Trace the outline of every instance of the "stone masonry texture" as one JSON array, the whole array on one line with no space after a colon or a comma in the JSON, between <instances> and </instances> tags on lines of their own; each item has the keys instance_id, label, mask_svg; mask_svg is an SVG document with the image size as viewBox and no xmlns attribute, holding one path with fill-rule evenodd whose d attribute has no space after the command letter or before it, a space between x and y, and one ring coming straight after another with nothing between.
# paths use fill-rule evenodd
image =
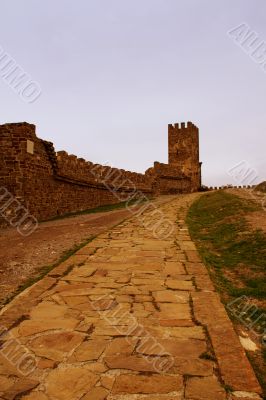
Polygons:
<instances>
[{"instance_id":1,"label":"stone masonry texture","mask_svg":"<svg viewBox=\"0 0 266 400\"><path fill-rule=\"evenodd\" d=\"M206 268L201 262L194 244L191 240L185 221L187 210L200 194L194 193L165 198L158 207L162 214L173 223L173 228L167 235L155 238L152 230L144 227L143 222L154 224L153 211L145 210L99 236L49 273L46 277L22 293L1 311L0 386L0 399L10 400L206 400L261 399L261 389L222 304L213 287Z\"/></svg>"},{"instance_id":2,"label":"stone masonry texture","mask_svg":"<svg viewBox=\"0 0 266 400\"><path fill-rule=\"evenodd\" d=\"M3 194L3 189L8 190L18 203L11 205L7 211L16 214L16 205L21 204L39 221L73 212L81 211L103 205L113 204L139 197L148 198L154 195L163 194L189 193L197 191L200 187L199 138L198 129L192 122L174 126L169 125L168 139L169 145L169 164L162 164L157 162L143 174L136 173L91 163L62 151L56 153L53 144L38 138L35 132L35 126L27 123L15 123L0 125L0 209L6 203Z\"/></svg>"}]
</instances>

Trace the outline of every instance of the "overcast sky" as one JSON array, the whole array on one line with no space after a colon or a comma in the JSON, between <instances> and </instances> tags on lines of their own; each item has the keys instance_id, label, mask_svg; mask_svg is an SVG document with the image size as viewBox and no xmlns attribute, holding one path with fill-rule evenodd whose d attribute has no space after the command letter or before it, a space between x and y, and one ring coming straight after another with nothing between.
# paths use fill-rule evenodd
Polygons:
<instances>
[{"instance_id":1,"label":"overcast sky","mask_svg":"<svg viewBox=\"0 0 266 400\"><path fill-rule=\"evenodd\" d=\"M152 165L154 161L167 162L167 123L191 121L200 128L200 151L203 164L203 183L208 185L223 184L235 182L226 172L244 159L253 169L258 171L259 181L266 180L265 148L266 144L266 71L226 33L244 22L256 33L261 41L266 41L266 0L44 0L0 0L0 46L41 86L42 94L34 103L27 103L0 77L0 123L25 121L36 124L38 136L53 142L57 150L63 150L97 163L105 163L129 170L143 172Z\"/></svg>"}]
</instances>

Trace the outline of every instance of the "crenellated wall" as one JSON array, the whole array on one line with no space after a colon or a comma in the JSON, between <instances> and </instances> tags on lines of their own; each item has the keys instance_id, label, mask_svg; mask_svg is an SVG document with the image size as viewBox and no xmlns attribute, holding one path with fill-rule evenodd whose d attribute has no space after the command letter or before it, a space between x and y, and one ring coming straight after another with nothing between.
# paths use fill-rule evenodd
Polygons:
<instances>
[{"instance_id":1,"label":"crenellated wall","mask_svg":"<svg viewBox=\"0 0 266 400\"><path fill-rule=\"evenodd\" d=\"M35 125L24 122L0 125L0 186L8 191L39 220L45 220L56 216L109 204L114 204L127 199L132 195L138 196L143 195L150 196L160 194L186 193L199 190L200 184L200 174L198 132L198 128L191 123L173 126L169 124L169 164L156 163L143 174L132 172L92 163L63 151L56 152L52 143L41 139L36 136ZM1 194L0 196L0 212L1 210Z\"/></svg>"},{"instance_id":2,"label":"crenellated wall","mask_svg":"<svg viewBox=\"0 0 266 400\"><path fill-rule=\"evenodd\" d=\"M94 164L62 151L56 153L53 144L38 138L35 132L35 126L27 123L0 125L0 165L1 169L0 180L0 187L4 187L17 199L39 220L45 220L56 216L109 204L115 204L128 197L127 193L134 187L135 191L140 190L148 196L151 196L151 186L144 175Z\"/></svg>"}]
</instances>

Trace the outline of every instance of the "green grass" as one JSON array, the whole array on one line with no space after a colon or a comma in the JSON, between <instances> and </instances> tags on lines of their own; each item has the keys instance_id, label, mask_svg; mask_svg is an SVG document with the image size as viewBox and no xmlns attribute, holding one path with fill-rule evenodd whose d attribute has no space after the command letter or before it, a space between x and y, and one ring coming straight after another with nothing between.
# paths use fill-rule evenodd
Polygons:
<instances>
[{"instance_id":1,"label":"green grass","mask_svg":"<svg viewBox=\"0 0 266 400\"><path fill-rule=\"evenodd\" d=\"M140 202L139 199L131 199L133 200L118 203L109 205L105 205L94 208L89 209L75 212L68 213L54 217L48 220L42 221L43 222L58 220L78 216L97 213L113 211L126 208L127 206L131 206L137 203L141 204L147 200L144 199ZM153 199L148 199L151 200Z\"/></svg>"},{"instance_id":2,"label":"green grass","mask_svg":"<svg viewBox=\"0 0 266 400\"><path fill-rule=\"evenodd\" d=\"M251 318L255 321L259 315L266 313L265 303L266 299L266 236L264 232L259 230L252 230L245 218L245 214L260 210L258 205L249 200L243 199L224 191L218 191L202 195L191 207L187 216L187 221L192 239L194 240L204 263L208 268L211 277L217 289L220 293L223 302L227 303L241 296L247 296L253 304L261 304ZM260 362L249 354L255 370L266 395L266 381L265 377L266 359L266 348L261 351ZM231 316L233 321L239 323Z\"/></svg>"},{"instance_id":3,"label":"green grass","mask_svg":"<svg viewBox=\"0 0 266 400\"><path fill-rule=\"evenodd\" d=\"M247 223L244 218L246 213L258 210L258 206L249 201L240 199L240 198L222 191L203 196L193 204L188 213L187 220L192 238L196 241L204 263L211 268L214 273L219 290L226 290L230 296L237 297L244 294L256 298L266 299L266 280L264 275L266 266L266 235L261 231L250 231ZM244 287L240 287L227 277L226 270L236 275ZM248 275L246 275L247 269L250 271L252 278Z\"/></svg>"}]
</instances>

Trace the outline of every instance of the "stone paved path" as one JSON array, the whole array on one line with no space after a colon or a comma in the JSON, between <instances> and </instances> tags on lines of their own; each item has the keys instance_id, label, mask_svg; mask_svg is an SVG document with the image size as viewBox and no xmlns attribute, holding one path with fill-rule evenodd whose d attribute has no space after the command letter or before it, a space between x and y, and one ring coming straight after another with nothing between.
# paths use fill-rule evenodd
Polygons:
<instances>
[{"instance_id":1,"label":"stone paved path","mask_svg":"<svg viewBox=\"0 0 266 400\"><path fill-rule=\"evenodd\" d=\"M174 229L170 236L158 239L154 238L152 231L143 227L136 216L97 238L35 285L27 290L2 311L1 320L0 379L0 399L46 400L173 400L188 399L192 400L259 399L261 390L254 374L224 309L193 244L184 221L188 206L199 194L177 197L159 208L174 223ZM152 224L155 217L147 210L141 217Z\"/></svg>"}]
</instances>

